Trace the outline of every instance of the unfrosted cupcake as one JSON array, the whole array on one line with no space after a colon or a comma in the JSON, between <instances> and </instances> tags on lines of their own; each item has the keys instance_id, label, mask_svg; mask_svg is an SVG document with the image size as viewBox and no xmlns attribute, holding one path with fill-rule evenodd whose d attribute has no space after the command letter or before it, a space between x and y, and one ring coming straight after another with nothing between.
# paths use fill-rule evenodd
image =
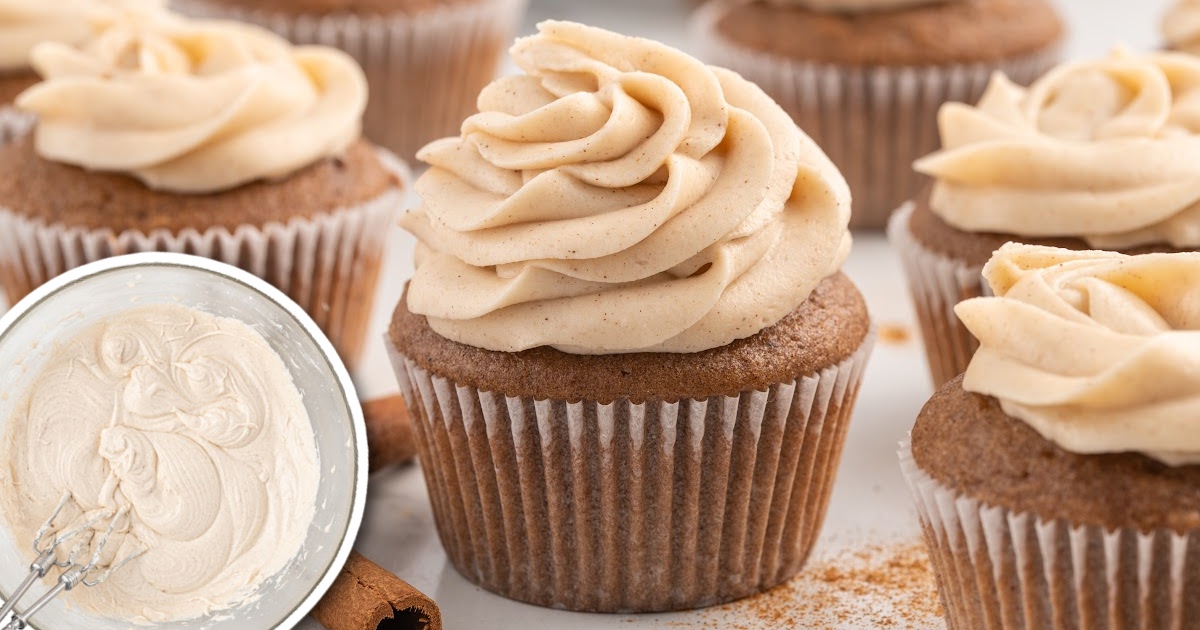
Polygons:
<instances>
[{"instance_id":1,"label":"unfrosted cupcake","mask_svg":"<svg viewBox=\"0 0 1200 630\"><path fill-rule=\"evenodd\" d=\"M1200 253L1130 255L1009 244L999 250L983 271L994 296L960 303L957 312L982 343L964 376L945 385L922 410L902 458L926 536L950 630L989 628L1042 628L1160 630L1194 627L1200 602L1200 414Z\"/></svg>"},{"instance_id":2,"label":"unfrosted cupcake","mask_svg":"<svg viewBox=\"0 0 1200 630\"><path fill-rule=\"evenodd\" d=\"M0 148L0 279L11 303L61 271L104 257L139 251L179 251L213 258L245 268L281 288L313 316L348 362L356 358L363 341L387 231L402 205L402 165L359 138L360 117L367 97L364 75L351 58L333 48L293 47L267 30L230 22L191 21L163 14L116 25L82 49L48 42L34 49L33 64L46 79L20 95L18 105L40 117L35 131Z\"/></svg>"},{"instance_id":3,"label":"unfrosted cupcake","mask_svg":"<svg viewBox=\"0 0 1200 630\"><path fill-rule=\"evenodd\" d=\"M838 270L849 249L849 191L833 164L763 91L729 71L705 65L661 44L570 23L545 22L536 36L518 40L511 53L524 73L495 81L478 97L481 111L464 122L462 136L434 142L420 153L431 168L415 183L424 203L401 221L419 239L416 270L389 328L395 366L415 424L438 530L451 562L465 577L497 593L534 604L586 611L649 611L700 607L747 596L782 582L800 569L820 529L872 336L864 299Z\"/></svg>"},{"instance_id":4,"label":"unfrosted cupcake","mask_svg":"<svg viewBox=\"0 0 1200 630\"><path fill-rule=\"evenodd\" d=\"M937 148L937 107L948 101L974 102L982 93L992 72L999 69L1023 84L1034 79L1057 61L1063 39L1063 25L1049 0L713 0L696 13L692 24L706 60L734 70L763 87L822 146L845 175L855 196L852 227L883 228L891 212L920 189L925 181L908 167L912 160Z\"/></svg>"},{"instance_id":5,"label":"unfrosted cupcake","mask_svg":"<svg viewBox=\"0 0 1200 630\"><path fill-rule=\"evenodd\" d=\"M17 95L38 81L39 77L30 64L29 54L39 42L52 41L75 45L83 44L96 34L97 30L112 22L122 10L156 10L165 4L164 0L0 0L0 144L28 130L33 117L12 107Z\"/></svg>"},{"instance_id":6,"label":"unfrosted cupcake","mask_svg":"<svg viewBox=\"0 0 1200 630\"><path fill-rule=\"evenodd\" d=\"M260 24L298 44L317 44L338 47L355 57L364 69L370 85L370 97L364 120L365 137L388 148L409 161L426 142L456 133L462 120L475 111L474 96L495 77L503 50L515 33L528 0L173 0L172 4L181 11L200 16L229 18Z\"/></svg>"},{"instance_id":7,"label":"unfrosted cupcake","mask_svg":"<svg viewBox=\"0 0 1200 630\"><path fill-rule=\"evenodd\" d=\"M916 163L917 170L935 178L934 185L893 217L888 234L902 257L920 322L935 387L964 371L977 343L952 314L957 302L985 293L979 270L995 250L1007 240L1077 249L1106 249L1130 253L1195 249L1200 243L1200 59L1188 55L1159 53L1135 54L1119 51L1105 59L1060 65L1026 90L997 75L978 105L948 104L939 115L944 148Z\"/></svg>"}]
</instances>

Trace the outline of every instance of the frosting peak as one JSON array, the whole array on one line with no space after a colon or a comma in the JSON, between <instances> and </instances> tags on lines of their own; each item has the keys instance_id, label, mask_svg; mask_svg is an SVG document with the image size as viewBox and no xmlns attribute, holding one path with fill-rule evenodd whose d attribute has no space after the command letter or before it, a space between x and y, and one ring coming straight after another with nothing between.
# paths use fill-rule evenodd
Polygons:
<instances>
[{"instance_id":1,"label":"frosting peak","mask_svg":"<svg viewBox=\"0 0 1200 630\"><path fill-rule=\"evenodd\" d=\"M571 23L544 22L535 36L518 40L511 53L525 74L500 79L481 92L478 112L463 124L461 136L431 143L417 156L432 166L415 184L424 205L402 218L402 225L418 237L417 271L408 289L408 306L444 337L478 347L509 352L546 345L570 352L598 354L644 351L693 352L723 345L772 325L804 301L816 284L838 269L849 249L849 193L843 178L820 150L768 96L730 71L707 67L687 55L657 43Z\"/></svg>"},{"instance_id":2,"label":"frosting peak","mask_svg":"<svg viewBox=\"0 0 1200 630\"><path fill-rule=\"evenodd\" d=\"M964 377L964 389L997 397L1006 413L1021 420L1064 449L1080 453L1137 451L1172 465L1200 463L1200 325L1200 253L1128 255L1098 251L1074 251L1009 243L996 252L983 271L995 297L970 299L956 306L956 313L981 344Z\"/></svg>"},{"instance_id":3,"label":"frosting peak","mask_svg":"<svg viewBox=\"0 0 1200 630\"><path fill-rule=\"evenodd\" d=\"M997 74L977 107L947 103L938 116L944 149L917 161L916 169L936 178L932 200L932 210L950 224L964 230L998 232L1032 237L1075 236L1100 249L1122 249L1163 242L1180 249L1200 247L1200 58L1182 54L1135 54L1119 51L1104 60L1062 64L1025 90Z\"/></svg>"},{"instance_id":4,"label":"frosting peak","mask_svg":"<svg viewBox=\"0 0 1200 630\"><path fill-rule=\"evenodd\" d=\"M767 3L779 6L796 6L815 11L828 12L855 13L903 9L921 5L960 1L964 0L766 0Z\"/></svg>"},{"instance_id":5,"label":"frosting peak","mask_svg":"<svg viewBox=\"0 0 1200 630\"><path fill-rule=\"evenodd\" d=\"M362 71L350 57L332 47L295 47L267 30L232 22L194 21L163 14L116 24L82 49L54 43L41 44L33 53L33 64L46 80L23 93L16 104L39 115L36 140L39 153L45 158L97 170L128 173L154 188L183 193L205 193L229 189L256 180L282 177L347 148L358 136L368 88Z\"/></svg>"},{"instance_id":6,"label":"frosting peak","mask_svg":"<svg viewBox=\"0 0 1200 630\"><path fill-rule=\"evenodd\" d=\"M30 67L29 56L35 46L45 40L74 45L83 44L99 30L119 17L122 11L152 11L161 9L165 4L165 0L0 0L0 71L22 70Z\"/></svg>"}]
</instances>

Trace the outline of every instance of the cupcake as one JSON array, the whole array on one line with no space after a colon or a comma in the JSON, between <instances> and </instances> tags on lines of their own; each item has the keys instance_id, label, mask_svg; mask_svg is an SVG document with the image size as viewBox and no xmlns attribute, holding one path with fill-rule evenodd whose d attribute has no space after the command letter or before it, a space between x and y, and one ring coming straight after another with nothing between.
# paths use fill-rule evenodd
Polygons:
<instances>
[{"instance_id":1,"label":"cupcake","mask_svg":"<svg viewBox=\"0 0 1200 630\"><path fill-rule=\"evenodd\" d=\"M980 270L993 252L1008 240L1073 249L1101 249L1134 253L1191 250L1200 245L1200 163L1191 156L1200 150L1200 58L1166 53L1136 54L1120 51L1102 60L1071 63L1058 67L1024 90L998 74L977 106L947 104L939 117L943 149L916 162L916 170L935 178L932 186L894 216L888 232L901 257L915 302L935 387L964 371L978 343L952 314L956 302L985 293Z\"/></svg>"},{"instance_id":2,"label":"cupcake","mask_svg":"<svg viewBox=\"0 0 1200 630\"><path fill-rule=\"evenodd\" d=\"M993 296L962 302L956 311L982 344L965 374L945 385L922 409L902 458L930 551L950 630L986 628L1159 629L1194 627L1200 580L1200 433L1194 424L1200 415L1200 334L1196 328L1200 317L1200 254L1191 252L1130 255L1097 251L1078 251L1012 243L1001 248L983 270Z\"/></svg>"},{"instance_id":3,"label":"cupcake","mask_svg":"<svg viewBox=\"0 0 1200 630\"><path fill-rule=\"evenodd\" d=\"M34 118L12 107L17 96L40 79L28 60L33 47L43 41L54 41L75 45L82 44L95 35L96 30L113 21L123 9L155 10L163 5L162 0L73 0L50 2L43 0L4 0L0 5L0 144L28 130Z\"/></svg>"},{"instance_id":4,"label":"cupcake","mask_svg":"<svg viewBox=\"0 0 1200 630\"><path fill-rule=\"evenodd\" d=\"M474 97L494 78L505 45L513 38L528 0L174 0L172 4L183 12L200 16L230 18L263 25L297 44L316 44L337 47L354 56L365 70L371 90L364 121L365 136L409 161L426 142L458 132L460 122L475 111Z\"/></svg>"},{"instance_id":5,"label":"cupcake","mask_svg":"<svg viewBox=\"0 0 1200 630\"><path fill-rule=\"evenodd\" d=\"M424 203L400 221L418 240L416 271L392 319L389 335L398 377L413 418L437 527L452 564L468 579L496 593L525 602L579 611L630 612L694 608L744 597L784 581L800 569L820 529L872 337L864 299L839 269L849 250L850 191L832 163L764 92L728 70L713 68L661 44L571 23L544 22L537 35L517 41L511 53L523 73L491 83L479 97L480 112L464 121L462 136L432 142L419 155L431 168L414 184Z\"/></svg>"},{"instance_id":6,"label":"cupcake","mask_svg":"<svg viewBox=\"0 0 1200 630\"><path fill-rule=\"evenodd\" d=\"M1200 54L1200 1L1194 0L1177 0L1171 7L1164 16L1161 24L1163 37L1167 46L1173 50L1195 54Z\"/></svg>"},{"instance_id":7,"label":"cupcake","mask_svg":"<svg viewBox=\"0 0 1200 630\"><path fill-rule=\"evenodd\" d=\"M1049 0L713 0L695 14L692 27L708 61L732 69L764 87L826 151L845 175L855 196L852 227L883 228L893 210L920 190L924 180L909 168L911 161L937 147L936 117L938 106L947 101L973 102L981 95L993 70L1001 70L1022 83L1033 80L1057 61L1065 29Z\"/></svg>"},{"instance_id":8,"label":"cupcake","mask_svg":"<svg viewBox=\"0 0 1200 630\"><path fill-rule=\"evenodd\" d=\"M16 103L40 118L34 132L0 147L0 279L10 304L64 270L108 256L141 251L176 251L209 257L244 268L278 286L312 315L348 363L356 358L362 344L387 233L404 198L401 163L359 138L360 118L367 97L361 70L348 55L327 47L294 47L266 30L231 22L193 21L163 14L118 24L81 49L49 42L34 49L32 61L45 80L22 93Z\"/></svg>"}]
</instances>

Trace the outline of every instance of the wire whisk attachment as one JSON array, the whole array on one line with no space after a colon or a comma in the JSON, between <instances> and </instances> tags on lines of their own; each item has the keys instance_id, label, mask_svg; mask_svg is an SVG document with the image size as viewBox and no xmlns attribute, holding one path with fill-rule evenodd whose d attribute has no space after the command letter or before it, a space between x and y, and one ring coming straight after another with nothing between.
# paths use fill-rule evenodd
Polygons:
<instances>
[{"instance_id":1,"label":"wire whisk attachment","mask_svg":"<svg viewBox=\"0 0 1200 630\"><path fill-rule=\"evenodd\" d=\"M102 509L86 515L83 523L64 533L51 533L55 521L72 498L70 491L64 493L56 508L36 533L33 548L36 555L27 576L0 609L0 623L12 613L12 618L1 630L23 630L28 626L29 620L63 592L70 591L78 586L95 587L110 577L113 572L145 553L145 547L141 547L118 561L109 563L102 562L104 551L119 523L129 516L129 506L122 506L119 510ZM45 578L53 568L61 568L57 582L24 611L15 612L18 603L36 583ZM66 549L71 544L65 560L60 560L59 548ZM81 556L87 559L81 564Z\"/></svg>"}]
</instances>

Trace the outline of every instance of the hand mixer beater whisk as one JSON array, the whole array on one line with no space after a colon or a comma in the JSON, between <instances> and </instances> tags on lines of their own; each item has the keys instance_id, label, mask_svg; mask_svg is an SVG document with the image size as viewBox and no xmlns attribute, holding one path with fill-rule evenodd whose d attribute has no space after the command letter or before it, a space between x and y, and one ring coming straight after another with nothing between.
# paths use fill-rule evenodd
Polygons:
<instances>
[{"instance_id":1,"label":"hand mixer beater whisk","mask_svg":"<svg viewBox=\"0 0 1200 630\"><path fill-rule=\"evenodd\" d=\"M22 630L28 626L29 620L62 593L78 586L94 587L105 581L115 571L145 552L144 546L118 560L103 562L104 551L119 523L127 519L129 510L128 505L115 510L105 508L84 516L84 523L59 534L55 522L73 496L68 491L62 497L55 510L36 533L33 548L36 558L30 566L29 574L0 609L0 624L12 613L12 620L0 630ZM24 611L16 611L17 604L37 582L43 579L54 568L61 569L57 582L45 593ZM68 550L64 561L59 550Z\"/></svg>"}]
</instances>

